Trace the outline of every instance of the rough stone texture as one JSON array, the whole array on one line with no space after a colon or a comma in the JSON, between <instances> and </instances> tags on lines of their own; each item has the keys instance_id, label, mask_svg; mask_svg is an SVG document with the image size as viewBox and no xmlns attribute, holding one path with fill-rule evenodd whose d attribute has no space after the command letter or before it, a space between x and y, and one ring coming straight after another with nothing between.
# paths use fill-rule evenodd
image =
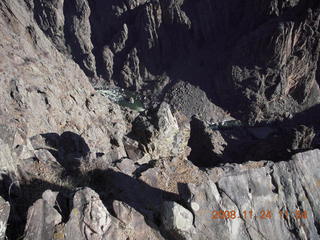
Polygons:
<instances>
[{"instance_id":1,"label":"rough stone texture","mask_svg":"<svg viewBox=\"0 0 320 240\"><path fill-rule=\"evenodd\" d=\"M31 223L37 222L38 234L55 234L55 237L64 236L66 240L70 236L77 236L77 239L126 239L129 235L135 239L143 238L154 239L243 239L319 239L318 230L320 217L319 192L319 185L320 177L318 172L320 155L320 150L314 150L294 155L291 160L276 163L270 162L259 163L249 162L245 164L231 165L212 169L206 173L198 174L202 177L202 182L188 184L188 194L181 193L181 200L189 210L174 201L162 200L161 206L158 210L161 215L162 237L155 229L159 230L153 222L147 225L142 214L146 214L147 209L143 210L133 203L135 197L127 198L128 204L118 201L113 201L113 210L116 217L111 216L97 194L92 190L88 188L76 191L73 201L73 209L65 226L59 229L61 217L54 208L56 194L49 191L44 193L42 199L37 201L29 211L28 224L25 231L28 236ZM234 218L216 217L213 211L234 211ZM45 215L49 222L45 225L40 221L43 211L49 211ZM44 209L35 213L33 209ZM132 181L130 187L135 185ZM303 211L306 215L300 215ZM38 239L34 235L32 239Z\"/></svg>"},{"instance_id":2,"label":"rough stone texture","mask_svg":"<svg viewBox=\"0 0 320 240\"><path fill-rule=\"evenodd\" d=\"M111 51L109 47L106 46L103 51L103 58L105 71L106 77L107 79L111 79L111 78L113 74L113 70L114 60L113 61L114 55L112 51Z\"/></svg>"},{"instance_id":3,"label":"rough stone texture","mask_svg":"<svg viewBox=\"0 0 320 240\"><path fill-rule=\"evenodd\" d=\"M113 206L116 216L120 221L126 225L126 231L129 236L134 239L141 239L160 240L164 239L159 232L157 232L145 222L144 216L133 208L122 202L118 201L114 201ZM120 235L121 229L120 231L118 230Z\"/></svg>"},{"instance_id":4,"label":"rough stone texture","mask_svg":"<svg viewBox=\"0 0 320 240\"><path fill-rule=\"evenodd\" d=\"M316 82L315 76L317 67L319 48L319 33L317 30L319 26L319 12L310 10L304 13L304 18L294 22L288 17L281 21L271 21L259 27L254 31L241 39L237 44L231 58L231 79L236 88L243 96L243 103L251 106L257 119L261 119L270 118L270 113L275 112L282 114L299 110L305 105L319 103L319 88ZM252 55L253 52L258 54Z\"/></svg>"},{"instance_id":5,"label":"rough stone texture","mask_svg":"<svg viewBox=\"0 0 320 240\"><path fill-rule=\"evenodd\" d=\"M92 239L114 239L125 240L129 237L133 239L142 239L159 240L163 239L160 234L146 224L143 216L133 208L119 201L114 201L114 210L117 218L112 217L100 199L99 195L91 189L85 188L76 192L73 198L73 208L70 213L69 220L64 224L59 224L61 221L61 217L54 208L56 195L50 191L46 191L43 195L43 199L39 200L29 209L28 222L25 239L83 239L87 240ZM42 225L44 221L47 225ZM34 209L38 209L37 213ZM41 219L45 216L45 220Z\"/></svg>"},{"instance_id":6,"label":"rough stone texture","mask_svg":"<svg viewBox=\"0 0 320 240\"><path fill-rule=\"evenodd\" d=\"M10 149L8 145L9 144L1 144L0 146L1 150L0 157L0 166L2 171L12 172L16 172L16 167L17 163L13 157L12 159L12 154Z\"/></svg>"},{"instance_id":7,"label":"rough stone texture","mask_svg":"<svg viewBox=\"0 0 320 240\"><path fill-rule=\"evenodd\" d=\"M191 212L180 205L174 202L164 202L163 205L162 219L162 223L165 229L171 234L177 238L181 235L183 239L191 239L191 238L187 233L192 230L193 226L193 216Z\"/></svg>"},{"instance_id":8,"label":"rough stone texture","mask_svg":"<svg viewBox=\"0 0 320 240\"><path fill-rule=\"evenodd\" d=\"M27 11L27 6L22 2L11 2L3 1L1 5L2 12L0 20L1 30L1 55L0 69L2 103L0 107L2 128L9 133L2 135L5 139L3 144L7 144L11 150L24 145L26 150L33 150L27 140L35 135L46 134L47 138L51 134L61 134L68 131L77 133L86 139L90 152L103 152L107 155L111 150L110 138L121 139L126 129L119 107L110 102L104 98L94 94L94 90L83 73L73 61L67 59L54 48L50 41L46 38L33 19L32 13ZM121 140L120 145L113 150L118 149L120 156L126 156ZM14 17L10 11L14 9ZM31 33L27 30L33 29ZM20 157L26 158L26 155Z\"/></svg>"},{"instance_id":9,"label":"rough stone texture","mask_svg":"<svg viewBox=\"0 0 320 240\"><path fill-rule=\"evenodd\" d=\"M135 166L134 161L130 159L124 159L120 160L116 165L116 167L122 172L130 176L134 175L133 174L137 168L137 166Z\"/></svg>"},{"instance_id":10,"label":"rough stone texture","mask_svg":"<svg viewBox=\"0 0 320 240\"><path fill-rule=\"evenodd\" d=\"M95 62L95 58L92 52L93 48L93 45L91 41L91 27L89 18L91 14L91 10L88 1L84 0L76 0L72 1L66 1L64 7L64 11L69 13L65 16L66 20L65 23L67 47L68 45L71 49L71 53L75 60L88 76L93 77L96 75Z\"/></svg>"},{"instance_id":11,"label":"rough stone texture","mask_svg":"<svg viewBox=\"0 0 320 240\"><path fill-rule=\"evenodd\" d=\"M141 90L142 78L140 75L140 61L137 55L137 50L135 47L128 55L120 74L121 74L120 80L123 87L128 88L135 90Z\"/></svg>"},{"instance_id":12,"label":"rough stone texture","mask_svg":"<svg viewBox=\"0 0 320 240\"><path fill-rule=\"evenodd\" d=\"M10 204L7 202L1 197L0 198L0 238L1 240L5 240L6 239L6 235L7 223L9 217L10 211Z\"/></svg>"},{"instance_id":13,"label":"rough stone texture","mask_svg":"<svg viewBox=\"0 0 320 240\"><path fill-rule=\"evenodd\" d=\"M191 122L191 135L188 145L191 149L191 151L189 159L196 165L200 167L212 167L221 164L233 162L240 163L247 161L272 160L276 162L290 159L293 154L315 148L318 146L316 142L316 132L312 126L308 125L286 124L286 122L279 124L265 124L265 126L257 125L250 126L250 125L229 126L225 127L222 126L218 127L208 124L194 117Z\"/></svg>"},{"instance_id":14,"label":"rough stone texture","mask_svg":"<svg viewBox=\"0 0 320 240\"><path fill-rule=\"evenodd\" d=\"M145 89L163 89L166 84L181 80L201 87L215 104L226 107L234 114L252 122L267 119L283 118L286 113L300 112L319 102L319 90L316 72L318 68L319 38L319 4L316 0L268 1L257 3L229 0L225 2L202 0L195 3L191 0L139 1L116 0L91 2L84 0L62 1L34 1L28 0L38 24L46 35L53 41L58 49L70 48L67 54L71 54L79 65L94 82L109 82L113 80L116 84L136 90ZM164 85L160 84L165 74L169 79ZM153 94L158 91L152 91L148 94ZM95 78L96 74L103 78Z\"/></svg>"},{"instance_id":15,"label":"rough stone texture","mask_svg":"<svg viewBox=\"0 0 320 240\"><path fill-rule=\"evenodd\" d=\"M189 199L190 204L195 203L201 207L197 211L194 209L195 219L195 226L197 230L202 233L201 236L195 234L192 239L210 239L214 238L223 239L277 239L281 238L290 239L319 239L318 231L319 217L319 204L317 200L319 196L319 175L317 169L319 164L320 150L311 151L297 154L288 162L270 163L252 168L248 165L240 165L231 167L216 180L209 180L199 185L190 184L191 197ZM212 211L221 211L219 210L229 211L236 210L236 218L227 220L221 219L212 219L213 215ZM307 211L307 218L300 218L297 211ZM273 215L268 218L263 218L263 214L265 217L268 210ZM249 214L251 209L253 212L251 218ZM285 217L286 213L288 210L288 217ZM244 211L247 211L246 216ZM279 213L281 210L283 214Z\"/></svg>"},{"instance_id":16,"label":"rough stone texture","mask_svg":"<svg viewBox=\"0 0 320 240\"><path fill-rule=\"evenodd\" d=\"M71 212L69 221L65 224L65 238L68 239L73 238L81 240L84 239L105 239L109 228L111 223L111 217L109 213L99 198L99 195L89 188L86 188L81 191L78 191L75 195L73 201L73 208Z\"/></svg>"},{"instance_id":17,"label":"rough stone texture","mask_svg":"<svg viewBox=\"0 0 320 240\"><path fill-rule=\"evenodd\" d=\"M128 28L127 24L123 24L123 25L118 35L114 36L112 47L113 52L117 53L122 51L125 47L126 46L126 42L128 39ZM110 77L111 79L111 76Z\"/></svg>"},{"instance_id":18,"label":"rough stone texture","mask_svg":"<svg viewBox=\"0 0 320 240\"><path fill-rule=\"evenodd\" d=\"M64 4L64 0L56 0L48 2L48 1L39 0L33 2L34 12L34 17L42 31L49 37L51 38L57 49L63 52L66 52L65 35L64 31L65 19L63 10Z\"/></svg>"},{"instance_id":19,"label":"rough stone texture","mask_svg":"<svg viewBox=\"0 0 320 240\"><path fill-rule=\"evenodd\" d=\"M163 0L112 0L108 1L68 0L1 0L0 5L0 154L0 195L10 203L12 216L6 223L10 206L6 203L0 230L12 239L84 239L287 239L319 239L319 150L307 151L319 147L319 109L315 104L319 103L319 2L314 0L270 1L257 2L234 0L219 1ZM103 86L115 84L144 94L147 108L141 113L122 108L96 93L90 83ZM212 219L214 210L234 210L243 214L234 220ZM235 115L254 124L213 128L212 123L234 119ZM261 210L271 211L272 217L247 219L250 210L261 215ZM297 209L307 211L307 218L299 218L293 215ZM288 217L280 218L279 211L291 213ZM277 124L271 122L277 118L286 120ZM172 217L163 218L165 211ZM187 216L180 218L183 211Z\"/></svg>"},{"instance_id":20,"label":"rough stone texture","mask_svg":"<svg viewBox=\"0 0 320 240\"><path fill-rule=\"evenodd\" d=\"M179 81L170 89L166 95L166 99L174 111L178 111L181 112L189 118L191 119L194 116L207 122L220 122L223 120L231 119L231 117L225 112L220 108L212 103L208 98L205 92L198 87L196 87L190 84L185 82Z\"/></svg>"},{"instance_id":21,"label":"rough stone texture","mask_svg":"<svg viewBox=\"0 0 320 240\"><path fill-rule=\"evenodd\" d=\"M182 114L174 116L171 111L169 103L163 102L155 111L155 113L152 113L152 118L140 115L133 124L133 130L131 135L134 135L137 140L144 145L145 151L151 155L151 158L155 159L177 156L181 154L185 154L190 133L190 127L186 118ZM179 124L177 119L177 118L179 119Z\"/></svg>"},{"instance_id":22,"label":"rough stone texture","mask_svg":"<svg viewBox=\"0 0 320 240\"><path fill-rule=\"evenodd\" d=\"M143 150L140 149L139 142L133 139L126 137L122 140L124 140L124 146L127 154L129 158L135 161L139 160L139 159L143 158L144 154L143 155Z\"/></svg>"},{"instance_id":23,"label":"rough stone texture","mask_svg":"<svg viewBox=\"0 0 320 240\"><path fill-rule=\"evenodd\" d=\"M27 240L54 239L54 232L55 226L62 222L62 218L58 211L54 207L56 203L56 200L58 193L48 190L42 194L42 198L36 201L33 206L29 208L28 213L24 239Z\"/></svg>"}]
</instances>

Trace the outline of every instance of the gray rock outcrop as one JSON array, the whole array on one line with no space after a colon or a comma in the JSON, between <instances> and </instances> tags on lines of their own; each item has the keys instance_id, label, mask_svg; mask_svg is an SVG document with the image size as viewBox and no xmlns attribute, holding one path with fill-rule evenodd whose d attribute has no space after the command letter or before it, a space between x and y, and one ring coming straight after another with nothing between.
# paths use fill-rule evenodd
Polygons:
<instances>
[{"instance_id":1,"label":"gray rock outcrop","mask_svg":"<svg viewBox=\"0 0 320 240\"><path fill-rule=\"evenodd\" d=\"M7 224L10 212L10 207L9 203L5 201L1 196L0 198L0 238L1 240L5 240L6 238L6 234Z\"/></svg>"},{"instance_id":2,"label":"gray rock outcrop","mask_svg":"<svg viewBox=\"0 0 320 240\"><path fill-rule=\"evenodd\" d=\"M257 163L246 164L232 167L217 180L209 180L199 185L189 185L191 193L189 203L199 205L199 209L194 211L195 219L194 223L197 230L201 235L194 235L192 239L210 239L214 238L223 239L277 239L281 238L290 239L319 239L318 229L319 207L318 199L319 195L319 177L317 172L320 154L319 150L311 151L297 154L288 162L271 163L260 165ZM232 211L236 212L235 219L230 218L219 217L219 211L228 211L227 215ZM266 216L269 210L270 215ZM306 215L302 215L303 211Z\"/></svg>"},{"instance_id":3,"label":"gray rock outcrop","mask_svg":"<svg viewBox=\"0 0 320 240\"><path fill-rule=\"evenodd\" d=\"M24 239L27 240L54 239L55 226L61 223L62 218L58 211L54 207L56 204L56 200L58 193L49 190L44 192L41 199L37 200L33 205L33 206L29 208L28 213Z\"/></svg>"},{"instance_id":4,"label":"gray rock outcrop","mask_svg":"<svg viewBox=\"0 0 320 240\"><path fill-rule=\"evenodd\" d=\"M64 4L64 0L57 0L48 2L42 0L33 2L34 12L34 17L42 31L50 38L60 52L66 52L65 33L64 34L65 22L65 18L63 10Z\"/></svg>"},{"instance_id":5,"label":"gray rock outcrop","mask_svg":"<svg viewBox=\"0 0 320 240\"><path fill-rule=\"evenodd\" d=\"M318 172L320 161L319 80L319 2L315 0L263 1L255 4L251 1L223 0L112 0L108 1L70 0L1 0L0 8L0 239L75 239L79 240L116 239L187 240L226 239L320 239L320 176ZM103 96L102 92L122 96L125 104Z\"/></svg>"},{"instance_id":6,"label":"gray rock outcrop","mask_svg":"<svg viewBox=\"0 0 320 240\"><path fill-rule=\"evenodd\" d=\"M174 202L164 202L163 205L162 219L162 223L165 229L176 238L189 239L191 239L191 236L188 236L188 232L192 230L193 226L193 215L191 212L180 205Z\"/></svg>"},{"instance_id":7,"label":"gray rock outcrop","mask_svg":"<svg viewBox=\"0 0 320 240\"><path fill-rule=\"evenodd\" d=\"M38 27L27 7L24 3L10 2L4 2L0 5L5 12L0 17L1 35L6 37L1 39L1 56L2 60L0 64L2 82L1 87L2 103L0 107L2 132L1 137L1 144L7 145L11 152L15 154L16 158L23 160L33 156L32 152L38 149L30 144L30 138L42 134L45 141L49 141L50 136L59 135L67 131L80 133L87 141L96 143L90 145L90 152L101 152L107 154L119 150L120 155L126 156L121 140L120 145L112 147L111 139L122 139L126 131L126 125L120 112L120 108L108 100L96 94L82 71L72 60L66 58L54 48L52 44ZM47 143L43 148L51 150L56 150ZM31 26L33 30L32 37L26 30ZM14 18L9 11L13 9L17 11ZM113 126L105 123L114 122ZM6 16L11 20L8 24ZM1 154L6 154L5 150ZM5 164L10 164L10 160Z\"/></svg>"},{"instance_id":8,"label":"gray rock outcrop","mask_svg":"<svg viewBox=\"0 0 320 240\"><path fill-rule=\"evenodd\" d=\"M77 192L73 199L73 208L70 214L69 220L65 226L65 238L68 239L106 239L111 223L111 217L109 213L103 204L99 197L99 195L92 190L87 188Z\"/></svg>"},{"instance_id":9,"label":"gray rock outcrop","mask_svg":"<svg viewBox=\"0 0 320 240\"><path fill-rule=\"evenodd\" d=\"M315 74L316 73L319 49L319 32L317 31L319 24L319 14L317 9L314 13L311 9L305 13L305 18L296 22L288 20L280 21L272 21L261 26L251 33L241 39L237 44L231 58L231 72L230 77L235 87L242 95L244 104L249 104L252 108L257 119L263 119L268 118L273 111L283 115L288 112L293 112L306 105L319 103L319 88L316 82ZM256 55L252 54L253 52L260 52Z\"/></svg>"},{"instance_id":10,"label":"gray rock outcrop","mask_svg":"<svg viewBox=\"0 0 320 240\"><path fill-rule=\"evenodd\" d=\"M75 0L73 1L66 1L64 7L68 13L66 16L65 27L67 35L66 36L67 46L71 48L71 53L75 60L86 74L91 77L95 77L96 73L96 65L95 58L92 52L93 50L93 45L91 41L91 26L89 18L90 18L91 12L88 0Z\"/></svg>"},{"instance_id":11,"label":"gray rock outcrop","mask_svg":"<svg viewBox=\"0 0 320 240\"><path fill-rule=\"evenodd\" d=\"M286 113L294 113L303 111L319 102L319 90L317 77L319 45L319 5L317 1L298 0L281 2L274 0L255 5L249 2L233 1L223 2L202 0L195 3L189 0L156 1L94 1L34 1L30 1L34 7L34 16L43 32L51 39L59 50L70 48L66 53L71 55L94 83L113 82L118 85L136 90L151 89L149 95L165 88L160 83L163 75L168 75L170 84L180 80L199 86L207 93L212 101L247 120L256 121L267 119L282 119Z\"/></svg>"},{"instance_id":12,"label":"gray rock outcrop","mask_svg":"<svg viewBox=\"0 0 320 240\"><path fill-rule=\"evenodd\" d=\"M115 239L124 240L130 237L137 239L146 238L154 240L159 239L163 239L160 234L156 232L145 223L143 215L138 212L129 206L119 201L114 202L114 206L116 217L111 216L96 192L89 188L85 188L77 191L73 198L73 207L70 213L69 220L65 223L62 222L62 217L54 207L59 206L56 200L57 194L49 190L43 193L42 199L35 202L33 206L29 209L24 239L86 239Z\"/></svg>"},{"instance_id":13,"label":"gray rock outcrop","mask_svg":"<svg viewBox=\"0 0 320 240\"><path fill-rule=\"evenodd\" d=\"M185 154L188 147L188 141L190 134L190 127L188 121L184 115L178 113L174 116L171 111L169 103L163 102L156 110L156 111L151 118L143 116L142 115L136 118L133 124L133 129L132 134L135 134L135 136L143 145L144 151L149 154L152 159L166 158Z\"/></svg>"},{"instance_id":14,"label":"gray rock outcrop","mask_svg":"<svg viewBox=\"0 0 320 240\"><path fill-rule=\"evenodd\" d=\"M207 174L201 174L202 181L195 184L188 184L190 195L182 195L182 200L189 210L174 201L162 201L162 207L158 210L161 215L162 234L172 239L212 239L212 237L220 239L277 239L281 238L292 239L320 239L317 231L319 220L319 178L318 173L320 154L319 149L297 154L288 162L250 162L243 164L211 169ZM27 239L50 239L52 235L69 239L77 236L77 239L104 239L109 237L119 239L125 239L129 236L142 237L148 237L152 239L163 239L160 234L146 224L143 215L123 202L115 201L113 207L116 218L111 216L98 195L92 189L86 188L76 192L73 199L73 207L68 221L62 225L60 214L54 209L56 194L50 191L45 192L42 199L38 200L29 210L28 221L25 234ZM219 215L219 211L224 213ZM157 229L156 225L152 226Z\"/></svg>"}]
</instances>

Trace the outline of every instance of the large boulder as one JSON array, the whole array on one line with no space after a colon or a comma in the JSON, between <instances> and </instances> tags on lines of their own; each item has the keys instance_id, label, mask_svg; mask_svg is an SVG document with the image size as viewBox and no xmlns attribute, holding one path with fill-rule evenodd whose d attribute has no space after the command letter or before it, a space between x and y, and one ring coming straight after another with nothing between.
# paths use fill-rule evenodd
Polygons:
<instances>
[{"instance_id":1,"label":"large boulder","mask_svg":"<svg viewBox=\"0 0 320 240\"><path fill-rule=\"evenodd\" d=\"M26 240L33 239L53 239L57 240L64 239L94 240L111 239L125 240L129 238L140 239L147 238L151 240L164 240L159 231L155 231L159 228L153 222L150 227L146 222L144 216L132 207L120 201L113 201L113 209L115 217L111 215L97 193L89 188L78 189L73 198L73 205L67 223L62 222L62 217L55 208L61 210L60 206L57 202L57 192L53 192L48 190L43 193L42 198L36 201L33 206L29 208L27 222L24 235ZM3 222L8 218L8 207L3 206Z\"/></svg>"},{"instance_id":2,"label":"large boulder","mask_svg":"<svg viewBox=\"0 0 320 240\"><path fill-rule=\"evenodd\" d=\"M193 214L188 210L182 206L175 202L171 202L167 201L163 203L162 209L162 213L161 217L163 226L166 231L168 231L170 235L172 235L177 239L181 238L182 239L193 239L190 237L190 233L193 229Z\"/></svg>"},{"instance_id":3,"label":"large boulder","mask_svg":"<svg viewBox=\"0 0 320 240\"><path fill-rule=\"evenodd\" d=\"M90 239L105 239L108 233L108 230L111 224L111 215L101 201L98 194L92 190L88 188L84 188L83 190L76 192L73 201L73 208L70 214L69 221L66 223L64 233L66 239L70 239L72 238L81 240Z\"/></svg>"},{"instance_id":4,"label":"large boulder","mask_svg":"<svg viewBox=\"0 0 320 240\"><path fill-rule=\"evenodd\" d=\"M148 224L146 221L144 216L133 208L126 204L120 201L113 201L113 208L116 215L117 219L122 222L125 226L127 234L134 239L141 239L160 240L164 239L158 230L158 227L154 223ZM119 236L124 235L124 231L117 229L114 234L116 234Z\"/></svg>"},{"instance_id":5,"label":"large boulder","mask_svg":"<svg viewBox=\"0 0 320 240\"><path fill-rule=\"evenodd\" d=\"M190 126L188 120L184 115L179 113L173 114L168 103L164 102L156 109L155 113L150 114L153 117L145 116L139 116L133 124L133 129L132 134L135 134L135 138L142 144L144 148L146 153L150 155L151 159L155 159L172 157L182 155L188 155L188 149L187 145L190 134Z\"/></svg>"},{"instance_id":6,"label":"large boulder","mask_svg":"<svg viewBox=\"0 0 320 240\"><path fill-rule=\"evenodd\" d=\"M55 226L62 222L62 217L56 209L55 209L58 192L53 192L50 190L48 190L43 193L42 198L36 201L33 206L29 208L28 212L27 221L25 228L25 234L24 239L27 240L53 239L54 239Z\"/></svg>"}]
</instances>

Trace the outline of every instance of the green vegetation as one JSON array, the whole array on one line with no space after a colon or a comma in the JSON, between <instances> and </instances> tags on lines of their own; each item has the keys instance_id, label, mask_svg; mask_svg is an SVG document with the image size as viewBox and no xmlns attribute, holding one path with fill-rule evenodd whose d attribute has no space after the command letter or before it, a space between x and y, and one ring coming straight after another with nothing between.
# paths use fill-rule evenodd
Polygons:
<instances>
[{"instance_id":1,"label":"green vegetation","mask_svg":"<svg viewBox=\"0 0 320 240\"><path fill-rule=\"evenodd\" d=\"M96 89L96 91L100 93L102 95L110 99L111 101L116 103L123 107L129 108L133 110L141 112L145 110L144 105L140 98L140 97L137 93L127 90L115 87L116 88L102 89Z\"/></svg>"}]
</instances>

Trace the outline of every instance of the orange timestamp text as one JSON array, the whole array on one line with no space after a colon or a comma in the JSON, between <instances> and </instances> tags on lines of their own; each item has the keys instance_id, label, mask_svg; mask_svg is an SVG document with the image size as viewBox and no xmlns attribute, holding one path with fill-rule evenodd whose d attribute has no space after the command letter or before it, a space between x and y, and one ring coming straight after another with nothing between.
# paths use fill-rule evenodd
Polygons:
<instances>
[{"instance_id":1,"label":"orange timestamp text","mask_svg":"<svg viewBox=\"0 0 320 240\"><path fill-rule=\"evenodd\" d=\"M245 210L241 212L239 212L235 210L215 210L211 212L211 219L240 219L238 218L247 219L263 219L265 220L270 219L277 215L281 218L286 218L287 220L290 216L291 217L298 219L306 219L307 217L307 211L302 210L298 210L291 212L282 210L275 213L270 210L266 209L267 210L261 210L257 212L255 212L252 210Z\"/></svg>"}]
</instances>

